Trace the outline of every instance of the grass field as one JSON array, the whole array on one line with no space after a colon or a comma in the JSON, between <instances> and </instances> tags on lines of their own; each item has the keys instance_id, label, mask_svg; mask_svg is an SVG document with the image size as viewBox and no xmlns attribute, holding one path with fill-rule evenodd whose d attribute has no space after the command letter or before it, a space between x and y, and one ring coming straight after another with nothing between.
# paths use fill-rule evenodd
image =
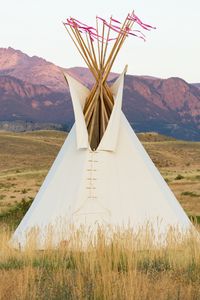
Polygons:
<instances>
[{"instance_id":1,"label":"grass field","mask_svg":"<svg viewBox=\"0 0 200 300\"><path fill-rule=\"evenodd\" d=\"M194 238L190 238L178 246L171 243L163 249L137 250L137 246L130 237L130 234L124 234L116 233L111 243L106 245L103 232L100 232L97 241L95 245L89 245L84 251L80 248L70 249L66 245L55 250L37 251L37 252L30 248L23 252L16 251L6 246L11 233L4 228L0 234L0 300L12 299L27 300L32 299L49 300L53 299L58 300L106 299L110 300L179 300L200 299L200 244L196 242ZM79 233L75 238L80 237Z\"/></svg>"},{"instance_id":2,"label":"grass field","mask_svg":"<svg viewBox=\"0 0 200 300\"><path fill-rule=\"evenodd\" d=\"M16 133L0 132L0 213L4 212L18 202L25 200L33 199L66 137L66 133L53 131L38 131L40 132L22 133L18 134ZM184 208L189 215L200 216L200 143L185 142L166 138L165 136L153 134L140 134L139 137L143 142L143 144L156 165Z\"/></svg>"},{"instance_id":3,"label":"grass field","mask_svg":"<svg viewBox=\"0 0 200 300\"><path fill-rule=\"evenodd\" d=\"M133 243L129 241L129 237L117 234L111 244L106 245L103 233L99 236L98 245L89 247L85 252L79 249L73 250L67 247L61 248L56 251L34 252L31 248L22 253L9 248L8 243L12 231L24 214L34 197L66 137L66 133L50 131L19 133L0 132L0 300L15 299L25 300L34 299L110 299L123 300L136 299L147 300L200 299L200 245L194 238L190 237L179 246L170 245L164 249L137 250ZM151 133L138 135L144 146L189 216L200 216L200 143L195 143L175 140Z\"/></svg>"}]
</instances>

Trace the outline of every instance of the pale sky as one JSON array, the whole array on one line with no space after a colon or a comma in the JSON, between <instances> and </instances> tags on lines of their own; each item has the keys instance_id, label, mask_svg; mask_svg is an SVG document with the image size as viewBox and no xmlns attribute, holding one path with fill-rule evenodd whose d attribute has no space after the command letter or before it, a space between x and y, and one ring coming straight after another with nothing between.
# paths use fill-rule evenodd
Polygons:
<instances>
[{"instance_id":1,"label":"pale sky","mask_svg":"<svg viewBox=\"0 0 200 300\"><path fill-rule=\"evenodd\" d=\"M111 14L116 18L120 20L124 19L126 15L134 9L135 13L145 22L156 26L158 28L147 34L147 42L134 38L129 38L115 63L113 70L119 72L123 69L124 65L129 64L128 73L136 75L149 75L164 78L175 76L182 78L189 82L200 82L200 0L137 0L133 1L127 0L101 0L97 1L87 0L83 1L73 0L69 1L65 0L0 0L0 47L6 47L10 46L20 50L30 55L36 55L63 67L85 66L77 51L67 35L62 23L67 17L72 16L84 21L89 24L94 24L96 15L108 18Z\"/></svg>"}]
</instances>

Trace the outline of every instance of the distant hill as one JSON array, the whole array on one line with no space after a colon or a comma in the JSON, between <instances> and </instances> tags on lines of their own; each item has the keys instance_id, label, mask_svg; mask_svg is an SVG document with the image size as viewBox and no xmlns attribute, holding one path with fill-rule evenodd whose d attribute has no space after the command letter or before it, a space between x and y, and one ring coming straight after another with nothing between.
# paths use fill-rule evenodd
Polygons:
<instances>
[{"instance_id":1,"label":"distant hill","mask_svg":"<svg viewBox=\"0 0 200 300\"><path fill-rule=\"evenodd\" d=\"M60 68L49 62L43 59L36 56L30 57L22 52L9 47L10 48L0 48L0 75L8 75L19 79L23 81L26 81L34 85L44 85L49 88L53 89L55 91L66 91L66 85L63 79L63 76Z\"/></svg>"},{"instance_id":2,"label":"distant hill","mask_svg":"<svg viewBox=\"0 0 200 300\"><path fill-rule=\"evenodd\" d=\"M162 135L158 133L154 132L141 132L143 133L138 133L137 135L140 141L145 142L159 142L176 141L176 139L168 136Z\"/></svg>"},{"instance_id":3,"label":"distant hill","mask_svg":"<svg viewBox=\"0 0 200 300\"><path fill-rule=\"evenodd\" d=\"M73 115L72 108L69 95L69 91L65 93L50 89L50 88L44 85L34 84L27 82L9 75L2 75L0 78L0 121L19 121L17 120L36 122L45 123L49 122L60 123L72 123Z\"/></svg>"},{"instance_id":4,"label":"distant hill","mask_svg":"<svg viewBox=\"0 0 200 300\"><path fill-rule=\"evenodd\" d=\"M193 85L200 89L200 83L194 83Z\"/></svg>"},{"instance_id":5,"label":"distant hill","mask_svg":"<svg viewBox=\"0 0 200 300\"><path fill-rule=\"evenodd\" d=\"M48 123L54 123L64 125L68 128L73 124L73 111L68 87L63 77L63 72L67 72L88 86L91 86L93 82L93 77L87 69L78 67L74 68L66 69L57 66L41 58L35 56L30 57L18 50L10 48L0 48L0 129L3 121L13 121L36 122L41 124ZM199 84L190 84L179 78L160 79L149 76L137 76L127 75L125 79L123 107L124 112L132 126L137 132L142 131L152 131L187 140L200 140L200 93ZM112 73L109 79L112 82L117 75Z\"/></svg>"}]
</instances>

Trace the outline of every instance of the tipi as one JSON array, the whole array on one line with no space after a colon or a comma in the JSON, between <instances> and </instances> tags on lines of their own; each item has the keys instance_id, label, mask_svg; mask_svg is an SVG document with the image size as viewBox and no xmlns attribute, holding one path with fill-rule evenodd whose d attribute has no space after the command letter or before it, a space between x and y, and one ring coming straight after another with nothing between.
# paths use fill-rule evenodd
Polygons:
<instances>
[{"instance_id":1,"label":"tipi","mask_svg":"<svg viewBox=\"0 0 200 300\"><path fill-rule=\"evenodd\" d=\"M120 41L132 32L130 28L133 22L138 21L141 26L150 28L150 26L141 22L135 15L131 14L127 18L119 32L106 63L104 56L107 43L104 43L105 36L100 36L97 30L96 34L97 41L101 47L98 52L100 59L97 67L97 59L93 45L94 31L90 36L90 42L88 48L88 52L91 56L89 63L93 60L92 71L96 79L94 87L90 90L69 75L64 74L69 85L75 116L75 123L68 136L36 197L27 213L16 230L12 238L12 244L21 248L25 247L30 233L37 230L37 247L41 249L45 247L45 238L50 227L53 238L53 243L55 247L67 237L66 224L82 225L92 227L96 224L140 228L148 223L152 224L155 230L166 233L171 226L177 227L184 232L191 227L190 221L166 183L144 149L128 122L121 109L122 101L125 70L112 85L108 86L105 80L109 73L114 57L121 46ZM87 51L80 38L80 30L91 30L77 20L70 18L67 24L71 29L74 36L85 52ZM117 27L111 22L120 22L114 19L109 23L108 32L112 26ZM103 19L103 31L108 23Z\"/></svg>"}]
</instances>

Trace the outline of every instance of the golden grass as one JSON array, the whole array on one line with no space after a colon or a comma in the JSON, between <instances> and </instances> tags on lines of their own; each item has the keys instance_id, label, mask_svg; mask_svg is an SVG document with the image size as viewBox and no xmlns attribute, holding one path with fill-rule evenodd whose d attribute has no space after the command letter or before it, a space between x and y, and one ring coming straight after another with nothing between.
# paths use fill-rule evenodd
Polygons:
<instances>
[{"instance_id":1,"label":"golden grass","mask_svg":"<svg viewBox=\"0 0 200 300\"><path fill-rule=\"evenodd\" d=\"M69 247L65 244L56 250L34 251L31 247L22 252L17 251L9 247L8 243L11 233L5 226L0 233L0 299L84 299L146 299L150 300L159 299L183 299L187 300L192 299L200 299L200 245L193 236L190 236L180 244L169 243L165 248L154 248L138 250L136 241L130 238L130 234L116 232L109 244L105 242L104 232L100 231L95 245L91 243L83 250L77 246L75 249ZM75 243L78 235L80 241L80 234L73 236Z\"/></svg>"},{"instance_id":2,"label":"golden grass","mask_svg":"<svg viewBox=\"0 0 200 300\"><path fill-rule=\"evenodd\" d=\"M104 238L104 234L100 235L96 246L91 246L83 251L79 249L73 250L65 243L58 250L34 251L30 248L21 253L7 246L12 232L5 220L0 224L0 300L15 299L104 299L149 299L169 300L178 299L200 299L200 246L192 236L179 246L169 245L164 249L136 250L135 243L129 244L129 239L116 234L111 244L107 245ZM23 199L30 200L34 197L66 137L66 133L49 131L26 133L14 133L0 132L0 212L6 212L10 209L15 208L27 209L26 205L17 206ZM187 142L172 140L158 135L146 134L141 136L144 146L186 211L189 215L200 216L200 143ZM15 221L19 221L20 214Z\"/></svg>"}]
</instances>

